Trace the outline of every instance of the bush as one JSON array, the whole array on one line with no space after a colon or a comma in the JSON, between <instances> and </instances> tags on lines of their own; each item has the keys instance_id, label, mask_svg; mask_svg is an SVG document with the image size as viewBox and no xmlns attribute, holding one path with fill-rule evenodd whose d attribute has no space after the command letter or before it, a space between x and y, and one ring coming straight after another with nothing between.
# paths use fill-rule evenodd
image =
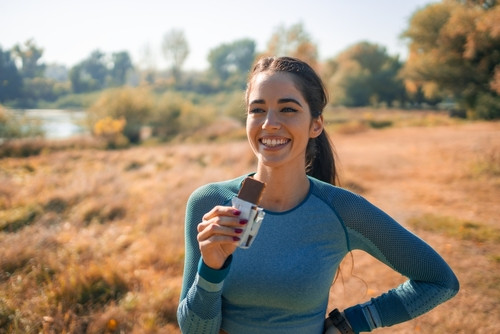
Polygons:
<instances>
[{"instance_id":1,"label":"bush","mask_svg":"<svg viewBox=\"0 0 500 334\"><path fill-rule=\"evenodd\" d=\"M39 136L43 136L44 132L39 121L30 120L24 116L17 116L12 112L6 109L0 105L0 139L9 139L30 137Z\"/></svg>"},{"instance_id":2,"label":"bush","mask_svg":"<svg viewBox=\"0 0 500 334\"><path fill-rule=\"evenodd\" d=\"M94 126L93 133L98 137L102 139L106 142L107 148L113 149L118 148L122 148L128 146L129 142L127 138L123 134L124 129L126 125L126 121L124 118L114 119L108 116L96 122Z\"/></svg>"},{"instance_id":3,"label":"bush","mask_svg":"<svg viewBox=\"0 0 500 334\"><path fill-rule=\"evenodd\" d=\"M98 121L107 117L117 120L122 118L126 120L126 124L123 130L123 134L131 143L138 143L140 140L140 132L142 127L148 123L153 107L153 97L149 90L140 88L123 87L123 88L111 89L103 92L99 99L92 105L88 111L90 126L93 129Z\"/></svg>"},{"instance_id":4,"label":"bush","mask_svg":"<svg viewBox=\"0 0 500 334\"><path fill-rule=\"evenodd\" d=\"M159 100L154 108L150 122L153 131L153 135L162 140L168 140L180 134L191 134L200 129L212 123L216 115L215 108L205 101L197 105L193 104L187 96L178 93L166 92Z\"/></svg>"},{"instance_id":5,"label":"bush","mask_svg":"<svg viewBox=\"0 0 500 334\"><path fill-rule=\"evenodd\" d=\"M475 109L471 114L472 118L482 119L487 120L500 119L500 96L484 93L486 94L480 94L476 102Z\"/></svg>"},{"instance_id":6,"label":"bush","mask_svg":"<svg viewBox=\"0 0 500 334\"><path fill-rule=\"evenodd\" d=\"M153 136L157 137L161 140L167 140L179 133L180 119L182 113L189 109L193 108L192 104L184 99L180 95L173 93L166 93L158 101L152 113L151 118L149 123L152 128L152 132Z\"/></svg>"}]
</instances>

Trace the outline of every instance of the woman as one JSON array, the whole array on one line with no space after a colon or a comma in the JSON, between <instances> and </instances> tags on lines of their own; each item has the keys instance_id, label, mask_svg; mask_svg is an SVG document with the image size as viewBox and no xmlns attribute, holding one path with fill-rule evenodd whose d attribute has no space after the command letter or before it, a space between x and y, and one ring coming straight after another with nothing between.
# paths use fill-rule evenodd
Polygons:
<instances>
[{"instance_id":1,"label":"woman","mask_svg":"<svg viewBox=\"0 0 500 334\"><path fill-rule=\"evenodd\" d=\"M324 129L322 112L327 103L327 96L321 80L308 65L295 58L262 58L255 66L250 76L246 93L248 141L258 160L257 171L251 176L267 184L259 205L265 209L265 218L250 249L238 249L239 236L247 222L239 217L240 212L231 206L231 199L237 194L245 175L233 180L206 185L195 191L188 201L186 216L186 253L183 285L178 312L178 320L183 333L226 333L235 334L258 333L359 333L409 320L427 311L455 295L459 287L458 281L450 268L432 248L402 227L386 214L359 196L334 185L337 177L333 152ZM341 312L335 310L326 318L329 290L342 258L353 249L364 250L408 278L407 282L368 302L350 307Z\"/></svg>"}]
</instances>

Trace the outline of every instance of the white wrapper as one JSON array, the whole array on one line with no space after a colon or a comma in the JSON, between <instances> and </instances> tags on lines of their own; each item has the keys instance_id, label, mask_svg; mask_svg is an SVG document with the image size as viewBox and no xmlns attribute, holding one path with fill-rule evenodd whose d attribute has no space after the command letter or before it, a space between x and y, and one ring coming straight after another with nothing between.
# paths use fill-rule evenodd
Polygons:
<instances>
[{"instance_id":1,"label":"white wrapper","mask_svg":"<svg viewBox=\"0 0 500 334\"><path fill-rule=\"evenodd\" d=\"M248 222L243 229L243 231L240 237L239 247L245 249L250 247L254 240L257 234L265 214L263 209L254 204L243 200L235 196L232 200L232 204L236 209L241 210L240 219L244 219L248 220Z\"/></svg>"}]
</instances>

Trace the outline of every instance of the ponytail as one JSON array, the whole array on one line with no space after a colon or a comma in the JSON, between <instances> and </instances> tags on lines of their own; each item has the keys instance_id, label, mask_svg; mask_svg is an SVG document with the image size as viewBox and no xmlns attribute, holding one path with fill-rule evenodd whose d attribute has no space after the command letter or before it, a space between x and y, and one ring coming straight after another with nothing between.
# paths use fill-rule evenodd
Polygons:
<instances>
[{"instance_id":1,"label":"ponytail","mask_svg":"<svg viewBox=\"0 0 500 334\"><path fill-rule=\"evenodd\" d=\"M309 139L308 146L306 152L306 173L310 176L333 185L340 185L339 177L337 172L336 159L336 153L329 137L327 133L323 130L321 134L318 137Z\"/></svg>"}]
</instances>

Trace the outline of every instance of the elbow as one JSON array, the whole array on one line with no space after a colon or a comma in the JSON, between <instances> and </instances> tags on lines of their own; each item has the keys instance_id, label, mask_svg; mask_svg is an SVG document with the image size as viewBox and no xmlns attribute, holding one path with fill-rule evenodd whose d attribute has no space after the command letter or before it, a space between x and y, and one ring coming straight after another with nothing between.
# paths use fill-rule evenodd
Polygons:
<instances>
[{"instance_id":1,"label":"elbow","mask_svg":"<svg viewBox=\"0 0 500 334\"><path fill-rule=\"evenodd\" d=\"M449 276L447 280L441 284L442 288L442 298L443 302L452 298L456 295L457 295L460 289L460 284L458 279L456 275L450 270L450 272Z\"/></svg>"},{"instance_id":2,"label":"elbow","mask_svg":"<svg viewBox=\"0 0 500 334\"><path fill-rule=\"evenodd\" d=\"M459 292L460 288L460 284L458 279L454 273L451 281L452 281L450 285L450 289L452 290L452 294L450 298L454 296Z\"/></svg>"}]
</instances>

